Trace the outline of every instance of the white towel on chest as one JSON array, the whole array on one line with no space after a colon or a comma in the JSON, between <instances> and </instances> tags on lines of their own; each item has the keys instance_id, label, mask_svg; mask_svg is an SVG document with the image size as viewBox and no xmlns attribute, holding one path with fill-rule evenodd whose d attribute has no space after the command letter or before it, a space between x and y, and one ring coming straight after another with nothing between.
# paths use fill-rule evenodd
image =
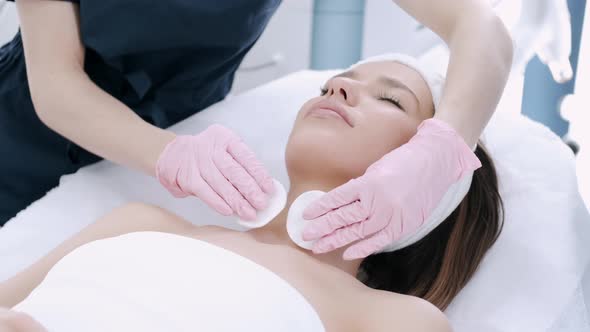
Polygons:
<instances>
[{"instance_id":1,"label":"white towel on chest","mask_svg":"<svg viewBox=\"0 0 590 332\"><path fill-rule=\"evenodd\" d=\"M153 232L140 232L95 242L82 246L67 256L54 267L40 286L24 301L15 308L34 317L51 332L138 331L255 331L259 332L290 331L324 332L324 328L317 314L309 303L291 286L269 270L241 256L202 241L170 234Z\"/></svg>"}]
</instances>

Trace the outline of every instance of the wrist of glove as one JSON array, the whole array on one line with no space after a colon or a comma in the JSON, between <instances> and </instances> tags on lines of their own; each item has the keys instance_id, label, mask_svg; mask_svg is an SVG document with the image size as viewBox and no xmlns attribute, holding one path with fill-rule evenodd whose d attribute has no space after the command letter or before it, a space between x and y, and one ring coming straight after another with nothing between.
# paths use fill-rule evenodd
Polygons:
<instances>
[{"instance_id":1,"label":"wrist of glove","mask_svg":"<svg viewBox=\"0 0 590 332\"><path fill-rule=\"evenodd\" d=\"M463 177L466 173L470 173L481 167L481 163L471 148L466 144L464 140L454 129L444 122L436 119L429 119L422 122L415 135L405 144L387 154L368 168L366 173L379 172L398 177L403 176L414 176L414 180L421 182L416 184L430 185L436 188L447 189L450 185ZM403 162L410 159L414 168L404 167L390 167ZM405 174L392 174L397 171Z\"/></svg>"}]
</instances>

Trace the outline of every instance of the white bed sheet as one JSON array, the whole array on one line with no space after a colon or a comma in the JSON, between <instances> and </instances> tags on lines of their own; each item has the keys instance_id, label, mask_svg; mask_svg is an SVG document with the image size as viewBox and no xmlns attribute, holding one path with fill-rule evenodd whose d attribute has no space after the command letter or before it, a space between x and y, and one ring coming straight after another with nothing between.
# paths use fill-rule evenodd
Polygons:
<instances>
[{"instance_id":1,"label":"white bed sheet","mask_svg":"<svg viewBox=\"0 0 590 332\"><path fill-rule=\"evenodd\" d=\"M588 265L590 251L586 242L590 233L590 217L579 196L576 183L574 157L561 141L546 128L519 115L498 112L486 130L484 138L495 161L500 178L500 189L506 206L506 220L504 232L472 280L453 302L447 313L457 331L580 331L587 327L588 310L583 302L588 300L588 280L583 285L582 276ZM80 170L77 174L63 177L60 186L16 216L0 232L0 280L7 278L34 261L55 246L114 207L129 201L149 202L171 210L195 224L215 224L238 229L233 217L219 217L195 198L174 199L153 179L107 162L102 162ZM296 73L239 96L229 98L171 128L178 133L197 133L213 123L221 123L235 130L254 149L276 178L284 184L289 184L282 156L289 132L297 111L303 102L318 92L318 88L332 73L304 71ZM571 323L564 327L563 321Z\"/></svg>"}]
</instances>

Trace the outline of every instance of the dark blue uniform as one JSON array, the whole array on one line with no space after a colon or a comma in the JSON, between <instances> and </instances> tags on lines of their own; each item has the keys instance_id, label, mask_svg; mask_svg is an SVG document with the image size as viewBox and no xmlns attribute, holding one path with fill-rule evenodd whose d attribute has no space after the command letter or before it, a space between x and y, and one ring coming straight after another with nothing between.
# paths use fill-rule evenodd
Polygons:
<instances>
[{"instance_id":1,"label":"dark blue uniform","mask_svg":"<svg viewBox=\"0 0 590 332\"><path fill-rule=\"evenodd\" d=\"M167 127L224 98L231 88L235 72L245 55L257 40L279 4L281 0L169 0L165 1L127 0L67 0L79 2L81 37L86 50L85 69L91 79L102 89L124 103L145 120L159 127ZM81 167L101 159L48 129L37 117L33 107L27 81L23 48L20 33L0 50L0 225L56 185L61 175L74 172Z\"/></svg>"}]
</instances>

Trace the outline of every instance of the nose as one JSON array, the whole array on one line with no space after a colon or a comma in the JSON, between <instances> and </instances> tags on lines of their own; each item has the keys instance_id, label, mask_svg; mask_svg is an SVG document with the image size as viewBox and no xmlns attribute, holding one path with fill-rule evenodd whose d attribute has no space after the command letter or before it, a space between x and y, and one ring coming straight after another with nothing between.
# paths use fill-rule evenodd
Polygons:
<instances>
[{"instance_id":1,"label":"nose","mask_svg":"<svg viewBox=\"0 0 590 332\"><path fill-rule=\"evenodd\" d=\"M354 81L348 78L337 77L330 80L327 85L327 90L326 97L336 98L340 99L344 103L350 106L356 106L358 99L358 89L355 85Z\"/></svg>"}]
</instances>

